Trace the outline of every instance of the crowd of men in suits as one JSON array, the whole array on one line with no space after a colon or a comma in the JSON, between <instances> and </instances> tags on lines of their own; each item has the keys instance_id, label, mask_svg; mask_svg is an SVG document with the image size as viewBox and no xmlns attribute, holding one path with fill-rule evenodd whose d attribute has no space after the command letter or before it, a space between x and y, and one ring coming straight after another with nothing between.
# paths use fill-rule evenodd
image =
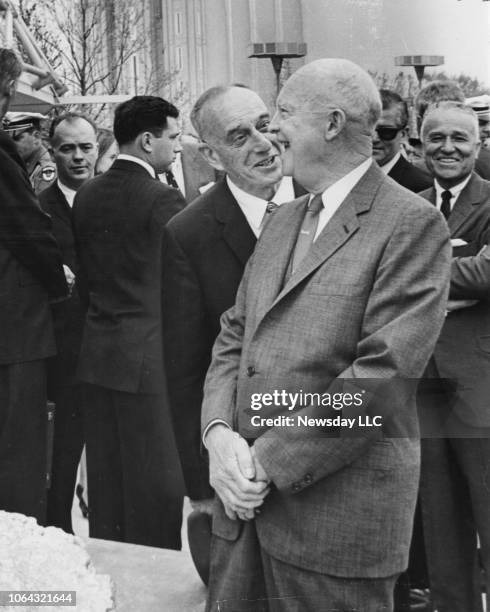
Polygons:
<instances>
[{"instance_id":1,"label":"crowd of men in suits","mask_svg":"<svg viewBox=\"0 0 490 612\"><path fill-rule=\"evenodd\" d=\"M482 583L490 593L488 357L490 266L490 184L483 177L490 167L481 151L478 118L455 85L436 81L420 92L416 104L424 161L414 166L403 155L409 120L406 102L395 92L377 89L367 73L348 60L324 59L303 66L289 78L279 94L273 118L258 94L243 85L215 86L201 94L190 115L197 136L181 144L178 108L159 97L137 96L116 107L113 132L120 152L108 170L94 177L97 154L97 128L87 116L72 112L59 115L50 126L49 143L58 178L36 198L22 157L21 134L0 133L0 508L35 516L39 522L72 531L71 508L81 452L86 444L91 536L180 550L183 495L189 495L197 523L188 523L201 575L209 587L207 610L341 610L346 612L421 609L410 588L430 588L431 604L440 612L482 612ZM287 415L309 419L338 417L337 409L311 400L262 409L258 426L250 399L274 393L362 396L361 408L345 404L341 415L382 419L382 428L364 428L283 426ZM5 115L22 69L14 52L0 48L0 116ZM46 397L56 405L50 489L46 490ZM168 173L182 149L182 176L188 175L186 199ZM191 182L188 160L205 170ZM222 177L199 195L200 187Z\"/></svg>"}]
</instances>

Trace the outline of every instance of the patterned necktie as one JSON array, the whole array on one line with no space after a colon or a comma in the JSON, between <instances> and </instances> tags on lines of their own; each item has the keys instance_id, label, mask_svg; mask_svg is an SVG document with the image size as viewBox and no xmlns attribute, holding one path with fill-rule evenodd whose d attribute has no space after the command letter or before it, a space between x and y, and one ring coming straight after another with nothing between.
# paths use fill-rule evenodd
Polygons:
<instances>
[{"instance_id":1,"label":"patterned necktie","mask_svg":"<svg viewBox=\"0 0 490 612\"><path fill-rule=\"evenodd\" d=\"M168 169L165 173L165 178L167 182L168 185L174 188L179 189L179 187L174 175L172 171Z\"/></svg>"},{"instance_id":2,"label":"patterned necktie","mask_svg":"<svg viewBox=\"0 0 490 612\"><path fill-rule=\"evenodd\" d=\"M291 273L294 273L305 256L313 243L318 225L320 212L323 208L322 194L318 194L313 197L308 206L297 239L292 259Z\"/></svg>"},{"instance_id":3,"label":"patterned necktie","mask_svg":"<svg viewBox=\"0 0 490 612\"><path fill-rule=\"evenodd\" d=\"M279 205L271 201L267 203L265 212L264 213L260 226L260 231L261 233L266 224L272 216L272 214L278 207L279 209Z\"/></svg>"},{"instance_id":4,"label":"patterned necktie","mask_svg":"<svg viewBox=\"0 0 490 612\"><path fill-rule=\"evenodd\" d=\"M442 192L442 195L441 206L440 210L442 214L443 214L446 220L449 218L451 212L451 208L450 204L452 195L450 190L446 190Z\"/></svg>"}]
</instances>

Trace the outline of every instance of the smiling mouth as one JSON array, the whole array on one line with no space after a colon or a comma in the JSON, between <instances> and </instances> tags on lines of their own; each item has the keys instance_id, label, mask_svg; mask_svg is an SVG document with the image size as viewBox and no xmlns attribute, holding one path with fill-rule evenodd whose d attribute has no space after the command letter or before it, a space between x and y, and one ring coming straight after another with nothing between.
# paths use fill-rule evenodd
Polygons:
<instances>
[{"instance_id":1,"label":"smiling mouth","mask_svg":"<svg viewBox=\"0 0 490 612\"><path fill-rule=\"evenodd\" d=\"M459 163L459 160L454 158L439 158L436 160L440 163L445 164L452 164Z\"/></svg>"},{"instance_id":2,"label":"smiling mouth","mask_svg":"<svg viewBox=\"0 0 490 612\"><path fill-rule=\"evenodd\" d=\"M277 156L275 155L269 157L262 161L255 164L254 167L268 167L272 166L275 162Z\"/></svg>"}]
</instances>

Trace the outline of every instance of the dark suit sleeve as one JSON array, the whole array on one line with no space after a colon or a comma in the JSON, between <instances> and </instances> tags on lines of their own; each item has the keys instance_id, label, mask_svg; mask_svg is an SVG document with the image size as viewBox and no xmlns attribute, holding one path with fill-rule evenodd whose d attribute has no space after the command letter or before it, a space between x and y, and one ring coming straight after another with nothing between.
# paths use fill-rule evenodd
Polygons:
<instances>
[{"instance_id":1,"label":"dark suit sleeve","mask_svg":"<svg viewBox=\"0 0 490 612\"><path fill-rule=\"evenodd\" d=\"M490 300L490 246L487 246L478 254L474 256L453 258L451 276L450 299L455 300L477 299L478 300Z\"/></svg>"},{"instance_id":2,"label":"dark suit sleeve","mask_svg":"<svg viewBox=\"0 0 490 612\"><path fill-rule=\"evenodd\" d=\"M66 296L68 292L62 264L61 252L52 233L50 217L42 211L30 184L26 172L19 165L3 152L0 156L0 175L1 195L0 218L0 241L12 254L46 289L51 298L58 298Z\"/></svg>"},{"instance_id":3,"label":"dark suit sleeve","mask_svg":"<svg viewBox=\"0 0 490 612\"><path fill-rule=\"evenodd\" d=\"M209 472L207 463L200 454L200 422L204 380L209 362L210 330L207 322L204 302L198 279L191 262L171 229L167 227L164 236L165 246L163 288L163 327L165 366L169 390L171 410L176 438L188 494L191 499L205 499L213 496L213 491L209 484Z\"/></svg>"}]
</instances>

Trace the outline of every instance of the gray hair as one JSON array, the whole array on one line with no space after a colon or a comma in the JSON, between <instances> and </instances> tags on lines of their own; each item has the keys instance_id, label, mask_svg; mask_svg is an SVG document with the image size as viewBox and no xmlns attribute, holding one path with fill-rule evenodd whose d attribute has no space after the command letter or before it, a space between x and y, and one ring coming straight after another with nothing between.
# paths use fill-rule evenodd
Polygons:
<instances>
[{"instance_id":1,"label":"gray hair","mask_svg":"<svg viewBox=\"0 0 490 612\"><path fill-rule=\"evenodd\" d=\"M454 110L470 116L473 121L475 134L478 138L479 132L478 117L472 107L464 103L455 101L449 101L440 101L428 106L425 112L421 127L421 138L423 139L425 135L427 122L433 114L440 110Z\"/></svg>"},{"instance_id":2,"label":"gray hair","mask_svg":"<svg viewBox=\"0 0 490 612\"><path fill-rule=\"evenodd\" d=\"M238 88L249 89L249 87L239 83L229 85L218 85L210 88L203 93L198 99L191 110L190 117L191 122L197 134L202 141L206 140L206 129L208 122L206 118L206 112L212 103L233 89Z\"/></svg>"}]
</instances>

